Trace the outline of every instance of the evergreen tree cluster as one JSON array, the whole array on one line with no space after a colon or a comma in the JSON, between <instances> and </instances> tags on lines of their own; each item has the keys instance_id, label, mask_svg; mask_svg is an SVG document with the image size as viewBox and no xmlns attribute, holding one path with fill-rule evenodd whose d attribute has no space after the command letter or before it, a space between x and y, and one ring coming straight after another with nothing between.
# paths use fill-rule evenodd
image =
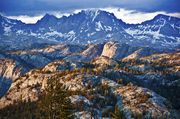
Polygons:
<instances>
[{"instance_id":1,"label":"evergreen tree cluster","mask_svg":"<svg viewBox=\"0 0 180 119\"><path fill-rule=\"evenodd\" d=\"M48 84L43 94L41 95L39 100L35 102L26 101L22 101L22 99L18 99L20 100L16 102L15 105L10 105L0 110L0 119L69 119L73 118L73 105L70 100L68 91L64 88L62 84L57 81L59 80L53 79L49 79L48 82Z\"/></svg>"}]
</instances>

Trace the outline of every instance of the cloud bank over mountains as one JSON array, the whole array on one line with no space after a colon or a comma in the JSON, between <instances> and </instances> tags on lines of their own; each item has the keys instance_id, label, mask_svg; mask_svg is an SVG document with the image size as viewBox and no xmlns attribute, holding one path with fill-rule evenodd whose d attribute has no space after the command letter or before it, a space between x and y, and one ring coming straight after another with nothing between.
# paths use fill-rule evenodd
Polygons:
<instances>
[{"instance_id":1,"label":"cloud bank over mountains","mask_svg":"<svg viewBox=\"0 0 180 119\"><path fill-rule=\"evenodd\" d=\"M143 12L135 10L131 10L115 7L109 7L107 8L89 8L92 10L101 10L109 12L114 14L118 19L122 19L123 21L127 23L134 24L141 23L147 20L149 20L153 18L157 15L159 14L163 14L165 15L179 17L180 19L180 13L169 13L164 11L150 12ZM77 9L73 11L55 11L49 11L40 13L32 16L24 15L11 16L7 16L8 18L20 20L25 23L35 23L43 17L46 13L56 16L58 18L62 17L63 16L68 16L72 14L75 14L81 11L82 10L88 10L86 9Z\"/></svg>"},{"instance_id":2,"label":"cloud bank over mountains","mask_svg":"<svg viewBox=\"0 0 180 119\"><path fill-rule=\"evenodd\" d=\"M63 15L67 16L73 13L76 13L83 9L99 9L107 11L115 14L116 17L128 23L140 23L146 20L152 19L152 18L158 14L163 14L171 16L180 17L180 6L179 8L180 1L178 0L97 0L84 0L1 0L0 3L0 13L7 17L20 20L24 22L25 23L35 23L44 16L44 14L48 13L53 15L59 18L63 16Z\"/></svg>"}]
</instances>

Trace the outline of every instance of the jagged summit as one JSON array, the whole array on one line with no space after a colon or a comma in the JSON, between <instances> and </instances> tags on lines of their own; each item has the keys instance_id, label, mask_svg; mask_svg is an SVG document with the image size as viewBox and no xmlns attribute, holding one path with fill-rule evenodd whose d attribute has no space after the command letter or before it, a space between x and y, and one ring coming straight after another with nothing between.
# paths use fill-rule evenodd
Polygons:
<instances>
[{"instance_id":1,"label":"jagged summit","mask_svg":"<svg viewBox=\"0 0 180 119\"><path fill-rule=\"evenodd\" d=\"M177 47L180 43L178 40L180 36L180 18L178 18L161 14L159 14L152 19L144 22L138 25L130 26L126 31L134 37L138 39L142 39L145 44L145 41L148 42L154 46L158 48L159 47L163 45L164 46L169 47L174 46L176 45ZM158 46L155 46L156 45Z\"/></svg>"},{"instance_id":2,"label":"jagged summit","mask_svg":"<svg viewBox=\"0 0 180 119\"><path fill-rule=\"evenodd\" d=\"M52 18L58 18L56 16L46 13L43 18L43 19Z\"/></svg>"},{"instance_id":3,"label":"jagged summit","mask_svg":"<svg viewBox=\"0 0 180 119\"><path fill-rule=\"evenodd\" d=\"M155 16L154 19L161 19L161 18L171 21L169 20L176 19L178 20L179 18L172 16L170 16L162 14L159 14Z\"/></svg>"},{"instance_id":4,"label":"jagged summit","mask_svg":"<svg viewBox=\"0 0 180 119\"><path fill-rule=\"evenodd\" d=\"M94 21L96 17L108 17L112 19L117 19L113 13L110 13L106 11L101 10L97 10L93 9L95 10L85 10L81 12L84 13L89 16L91 16L91 17ZM122 20L119 21L123 22ZM125 23L126 22L124 22L124 23Z\"/></svg>"},{"instance_id":5,"label":"jagged summit","mask_svg":"<svg viewBox=\"0 0 180 119\"><path fill-rule=\"evenodd\" d=\"M102 10L95 9L91 9L89 10L83 10L80 12L87 14L85 15L96 16L99 14L102 14L113 15L113 13L110 13L106 11Z\"/></svg>"},{"instance_id":6,"label":"jagged summit","mask_svg":"<svg viewBox=\"0 0 180 119\"><path fill-rule=\"evenodd\" d=\"M84 10L80 11L83 12L87 14L94 14L102 12L101 10L95 9L91 9L89 10Z\"/></svg>"},{"instance_id":7,"label":"jagged summit","mask_svg":"<svg viewBox=\"0 0 180 119\"><path fill-rule=\"evenodd\" d=\"M47 22L50 22L54 20L58 20L59 19L55 16L47 13L43 16L45 17L42 17L39 21L38 19L37 23L45 22L43 23Z\"/></svg>"},{"instance_id":8,"label":"jagged summit","mask_svg":"<svg viewBox=\"0 0 180 119\"><path fill-rule=\"evenodd\" d=\"M163 21L172 22L177 22L178 23L180 19L180 18L172 16L170 16L162 14L157 14L159 15L156 15L153 19L146 21L141 24L144 24L154 22L159 22Z\"/></svg>"}]
</instances>

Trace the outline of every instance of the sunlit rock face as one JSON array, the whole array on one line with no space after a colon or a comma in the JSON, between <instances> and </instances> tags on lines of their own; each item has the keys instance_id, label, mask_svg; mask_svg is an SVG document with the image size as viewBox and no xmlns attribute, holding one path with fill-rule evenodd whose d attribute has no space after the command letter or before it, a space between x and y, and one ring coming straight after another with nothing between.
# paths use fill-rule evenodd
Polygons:
<instances>
[{"instance_id":1,"label":"sunlit rock face","mask_svg":"<svg viewBox=\"0 0 180 119\"><path fill-rule=\"evenodd\" d=\"M100 55L105 56L111 58L116 58L118 50L119 44L116 42L109 42L105 44L103 50L102 54Z\"/></svg>"},{"instance_id":2,"label":"sunlit rock face","mask_svg":"<svg viewBox=\"0 0 180 119\"><path fill-rule=\"evenodd\" d=\"M0 97L4 95L7 91L11 85L12 82L23 74L27 71L26 68L22 67L19 63L11 59L0 59Z\"/></svg>"},{"instance_id":3,"label":"sunlit rock face","mask_svg":"<svg viewBox=\"0 0 180 119\"><path fill-rule=\"evenodd\" d=\"M154 92L148 89L140 87L134 86L131 84L128 85L123 87L121 87L116 90L117 92L121 97L120 99L122 99L122 103L119 103L119 108L123 108L121 109L124 110L126 115L128 118L133 118L131 117L132 115L136 118L142 117L153 118L158 118L156 117L163 118L174 118L175 114L174 116L171 112L173 111L171 103L166 99L162 97Z\"/></svg>"},{"instance_id":4,"label":"sunlit rock face","mask_svg":"<svg viewBox=\"0 0 180 119\"><path fill-rule=\"evenodd\" d=\"M18 78L21 74L21 67L16 66L18 65L15 61L8 59L1 59L0 62L0 76L3 77L7 78L14 79Z\"/></svg>"},{"instance_id":5,"label":"sunlit rock face","mask_svg":"<svg viewBox=\"0 0 180 119\"><path fill-rule=\"evenodd\" d=\"M104 66L102 65L115 66L118 64L117 61L114 60L104 56L102 56L98 57L97 59L95 59L93 63L99 65Z\"/></svg>"},{"instance_id":6,"label":"sunlit rock face","mask_svg":"<svg viewBox=\"0 0 180 119\"><path fill-rule=\"evenodd\" d=\"M130 46L126 44L122 44L118 42L110 41L108 42L106 42L103 48L103 50L101 56L103 56L114 59L121 59L128 55L137 49L137 48L130 47Z\"/></svg>"}]
</instances>

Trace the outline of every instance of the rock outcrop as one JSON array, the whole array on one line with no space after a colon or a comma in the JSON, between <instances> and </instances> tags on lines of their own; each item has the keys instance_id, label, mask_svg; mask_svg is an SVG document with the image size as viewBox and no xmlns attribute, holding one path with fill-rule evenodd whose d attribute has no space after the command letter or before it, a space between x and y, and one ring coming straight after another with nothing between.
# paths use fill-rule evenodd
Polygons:
<instances>
[{"instance_id":1,"label":"rock outcrop","mask_svg":"<svg viewBox=\"0 0 180 119\"><path fill-rule=\"evenodd\" d=\"M105 56L101 56L97 58L93 61L94 64L104 66L102 65L106 66L105 65L111 66L115 66L119 63L113 59L110 58Z\"/></svg>"},{"instance_id":2,"label":"rock outcrop","mask_svg":"<svg viewBox=\"0 0 180 119\"><path fill-rule=\"evenodd\" d=\"M177 118L173 116L178 116L176 115L172 115L172 106L170 102L166 99L162 97L154 92L153 92L148 89L135 86L134 86L131 84L129 84L129 85L121 87L116 90L117 92L121 97L122 103L118 103L120 104L118 105L121 110L124 111L127 118L148 118Z\"/></svg>"},{"instance_id":3,"label":"rock outcrop","mask_svg":"<svg viewBox=\"0 0 180 119\"><path fill-rule=\"evenodd\" d=\"M12 82L16 79L22 75L27 71L25 67L21 66L20 63L17 62L11 59L0 59L0 97L4 95L7 91L11 85Z\"/></svg>"},{"instance_id":4,"label":"rock outcrop","mask_svg":"<svg viewBox=\"0 0 180 119\"><path fill-rule=\"evenodd\" d=\"M14 61L10 59L0 59L0 75L1 77L13 79L13 80L17 78L22 74L21 69L22 71L22 67L19 67L17 63L17 62Z\"/></svg>"},{"instance_id":5,"label":"rock outcrop","mask_svg":"<svg viewBox=\"0 0 180 119\"><path fill-rule=\"evenodd\" d=\"M117 57L119 53L118 54L119 49L119 45L120 46L118 42L114 42L110 41L111 42L107 42L104 46L103 51L101 55L102 56L104 56L110 58L117 58Z\"/></svg>"}]
</instances>

